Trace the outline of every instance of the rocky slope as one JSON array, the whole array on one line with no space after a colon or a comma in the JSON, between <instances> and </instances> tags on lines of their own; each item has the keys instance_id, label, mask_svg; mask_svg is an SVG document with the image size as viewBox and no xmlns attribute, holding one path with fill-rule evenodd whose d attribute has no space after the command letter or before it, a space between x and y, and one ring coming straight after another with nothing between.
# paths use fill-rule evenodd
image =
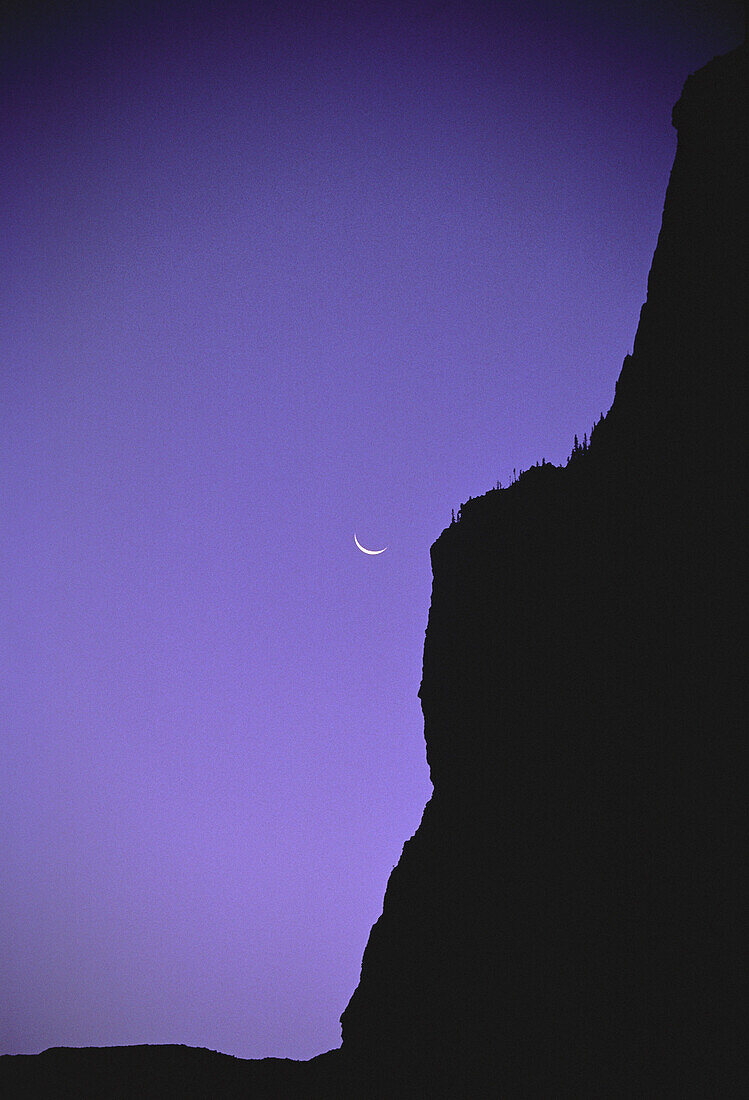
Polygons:
<instances>
[{"instance_id":1,"label":"rocky slope","mask_svg":"<svg viewBox=\"0 0 749 1100\"><path fill-rule=\"evenodd\" d=\"M112 1092L86 1088L105 1052L50 1052L32 1060L0 1059L18 1086L48 1065L49 1095L198 1095L395 1097L740 1096L749 1091L742 1018L738 1011L745 937L747 786L746 753L745 586L747 301L746 254L746 50L742 47L691 76L674 111L678 147L633 354L625 360L612 409L565 468L535 466L510 487L470 502L432 547L434 582L420 691L434 793L388 884L382 916L371 931L358 987L343 1015L343 1047L308 1064L243 1063L183 1048L130 1048L125 1090L121 1071L111 1070Z\"/></svg>"}]
</instances>

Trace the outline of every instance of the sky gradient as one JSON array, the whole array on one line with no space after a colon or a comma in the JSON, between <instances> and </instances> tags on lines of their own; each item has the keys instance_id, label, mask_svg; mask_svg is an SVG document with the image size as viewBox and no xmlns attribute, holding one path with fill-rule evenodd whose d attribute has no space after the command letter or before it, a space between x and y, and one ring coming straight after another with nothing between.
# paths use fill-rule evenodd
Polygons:
<instances>
[{"instance_id":1,"label":"sky gradient","mask_svg":"<svg viewBox=\"0 0 749 1100\"><path fill-rule=\"evenodd\" d=\"M387 878L431 794L418 693L431 583L429 547L461 504L542 458L559 464L610 403L623 358L632 348L676 143L669 117L687 74L744 37L740 3L281 4L218 3L92 5L11 24L0 60L0 505L0 1053L33 1053L47 1047L181 1042L247 1057L309 1057L340 1044L339 1016L355 987L368 931L380 913ZM355 548L354 531L364 545L387 552L370 558Z\"/></svg>"}]
</instances>

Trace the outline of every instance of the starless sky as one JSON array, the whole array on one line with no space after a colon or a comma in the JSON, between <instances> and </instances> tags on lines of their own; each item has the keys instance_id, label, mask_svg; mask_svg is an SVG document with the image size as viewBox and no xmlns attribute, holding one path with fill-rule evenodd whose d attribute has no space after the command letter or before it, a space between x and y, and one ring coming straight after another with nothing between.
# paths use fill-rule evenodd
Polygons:
<instances>
[{"instance_id":1,"label":"starless sky","mask_svg":"<svg viewBox=\"0 0 749 1100\"><path fill-rule=\"evenodd\" d=\"M0 670L0 1049L31 1053L53 1045L188 1043L248 1057L308 1057L340 1044L339 1016L356 985L368 931L380 913L387 878L431 793L417 693L430 594L429 547L461 503L542 458L564 463L573 443L611 403L616 377L635 334L676 142L669 115L688 73L742 40L741 5L664 2L365 4L216 3L84 5L11 20L4 32L0 102Z\"/></svg>"}]
</instances>

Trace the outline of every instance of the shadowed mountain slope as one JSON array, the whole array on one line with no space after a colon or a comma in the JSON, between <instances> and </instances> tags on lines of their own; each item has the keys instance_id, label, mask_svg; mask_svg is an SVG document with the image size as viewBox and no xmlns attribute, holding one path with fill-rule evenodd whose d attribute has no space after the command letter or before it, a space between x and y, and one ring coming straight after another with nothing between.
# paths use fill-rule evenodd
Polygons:
<instances>
[{"instance_id":1,"label":"shadowed mountain slope","mask_svg":"<svg viewBox=\"0 0 749 1100\"><path fill-rule=\"evenodd\" d=\"M342 1017L343 1047L307 1064L241 1061L183 1048L117 1048L113 1051L50 1051L31 1060L3 1059L1 1070L21 1081L55 1058L60 1095L126 1095L137 1062L139 1095L172 1095L148 1082L191 1078L195 1088L175 1095L422 1097L740 1096L749 1090L744 1020L737 1010L744 980L747 836L745 585L747 300L746 255L746 51L744 46L691 75L674 110L678 147L633 354L625 359L612 408L566 467L534 466L509 487L469 502L431 548L434 578L420 693L434 794L389 881L381 917L370 932L359 985ZM115 1088L85 1091L108 1057Z\"/></svg>"}]
</instances>

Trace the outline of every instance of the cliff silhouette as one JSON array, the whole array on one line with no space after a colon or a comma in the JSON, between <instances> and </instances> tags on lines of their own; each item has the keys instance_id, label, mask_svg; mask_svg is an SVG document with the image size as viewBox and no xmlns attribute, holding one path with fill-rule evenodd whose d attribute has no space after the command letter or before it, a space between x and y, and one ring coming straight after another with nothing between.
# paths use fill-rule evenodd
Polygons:
<instances>
[{"instance_id":1,"label":"cliff silhouette","mask_svg":"<svg viewBox=\"0 0 749 1100\"><path fill-rule=\"evenodd\" d=\"M434 793L387 886L382 915L371 930L358 986L342 1016L342 1047L305 1064L272 1059L252 1063L182 1047L140 1047L58 1052L0 1059L0 1079L47 1096L594 1097L749 1095L749 1064L743 1014L747 861L745 590L747 299L747 174L746 45L690 75L672 115L679 141L633 352L624 362L612 406L565 467L539 464L509 486L468 502L432 547L433 585L420 692Z\"/></svg>"}]
</instances>

